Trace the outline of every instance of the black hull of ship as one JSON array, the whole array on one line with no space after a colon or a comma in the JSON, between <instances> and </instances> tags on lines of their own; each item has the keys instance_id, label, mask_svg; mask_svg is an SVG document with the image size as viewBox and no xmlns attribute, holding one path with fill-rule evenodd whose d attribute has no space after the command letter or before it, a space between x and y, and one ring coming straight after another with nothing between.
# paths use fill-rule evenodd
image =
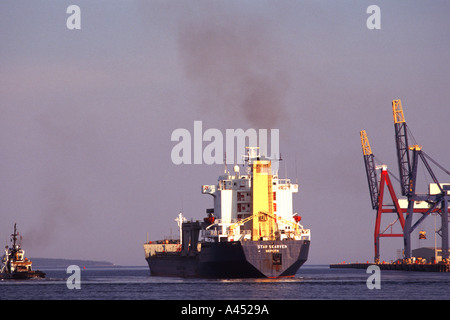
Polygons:
<instances>
[{"instance_id":1,"label":"black hull of ship","mask_svg":"<svg viewBox=\"0 0 450 320\"><path fill-rule=\"evenodd\" d=\"M293 277L298 270L307 260L310 242L309 240L292 240L288 241L254 241L232 242L203 242L200 252L194 252L183 255L179 252L173 252L159 253L146 259L150 268L151 275L158 276L166 276L212 278L268 278Z\"/></svg>"},{"instance_id":2,"label":"black hull of ship","mask_svg":"<svg viewBox=\"0 0 450 320\"><path fill-rule=\"evenodd\" d=\"M5 279L22 280L40 278L45 278L45 273L41 271L20 271L22 272L4 273L0 274L0 279Z\"/></svg>"}]
</instances>

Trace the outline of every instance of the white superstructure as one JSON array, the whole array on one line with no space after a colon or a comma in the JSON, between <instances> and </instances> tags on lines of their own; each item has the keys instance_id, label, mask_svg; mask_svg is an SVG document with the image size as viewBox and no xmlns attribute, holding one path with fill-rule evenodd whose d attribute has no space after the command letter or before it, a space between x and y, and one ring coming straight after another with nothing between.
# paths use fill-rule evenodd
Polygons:
<instances>
[{"instance_id":1,"label":"white superstructure","mask_svg":"<svg viewBox=\"0 0 450 320\"><path fill-rule=\"evenodd\" d=\"M207 209L212 223L205 231L204 237L212 241L228 241L251 240L252 227L253 219L257 220L253 208L254 201L256 201L252 184L253 178L252 164L258 162L268 162L270 167L270 161L263 159L256 155L254 149L251 149L247 158L246 174L241 174L239 166L235 166L232 174L225 169L225 174L219 177L217 185L202 185L202 194L211 194L214 198L214 208ZM274 234L277 240L291 239L300 240L310 240L310 230L305 228L299 223L301 218L298 214L293 212L293 200L292 195L298 192L298 184L290 182L290 179L280 179L276 173L269 172L267 175L271 181L271 188L268 187L271 209L264 213L268 219L273 219L275 227Z\"/></svg>"}]
</instances>

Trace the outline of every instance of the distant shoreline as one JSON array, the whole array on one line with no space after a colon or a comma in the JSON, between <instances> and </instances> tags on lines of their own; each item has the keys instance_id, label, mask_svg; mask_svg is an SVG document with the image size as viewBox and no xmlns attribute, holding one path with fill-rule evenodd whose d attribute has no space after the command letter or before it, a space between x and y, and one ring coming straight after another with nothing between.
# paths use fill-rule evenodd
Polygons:
<instances>
[{"instance_id":1,"label":"distant shoreline","mask_svg":"<svg viewBox=\"0 0 450 320\"><path fill-rule=\"evenodd\" d=\"M118 265L116 265L110 262L106 261L81 260L79 259L68 259L46 258L30 258L33 264L33 269L44 268L66 268L71 265L77 265L81 267L114 267Z\"/></svg>"}]
</instances>

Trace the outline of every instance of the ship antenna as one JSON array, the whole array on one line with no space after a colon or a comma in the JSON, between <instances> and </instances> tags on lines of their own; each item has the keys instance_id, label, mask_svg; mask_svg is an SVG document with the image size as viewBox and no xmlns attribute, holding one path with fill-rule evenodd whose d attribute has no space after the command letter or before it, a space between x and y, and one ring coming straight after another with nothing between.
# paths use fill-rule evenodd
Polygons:
<instances>
[{"instance_id":1,"label":"ship antenna","mask_svg":"<svg viewBox=\"0 0 450 320\"><path fill-rule=\"evenodd\" d=\"M226 152L224 152L223 160L224 166L224 174L228 173L227 172L227 167L226 156Z\"/></svg>"},{"instance_id":2,"label":"ship antenna","mask_svg":"<svg viewBox=\"0 0 450 320\"><path fill-rule=\"evenodd\" d=\"M285 162L284 166L285 164L285 179L287 179L287 165ZM281 153L280 155L280 161L281 159Z\"/></svg>"},{"instance_id":3,"label":"ship antenna","mask_svg":"<svg viewBox=\"0 0 450 320\"><path fill-rule=\"evenodd\" d=\"M16 222L14 225L14 233L10 236L12 236L13 244L13 248L17 247L16 246L17 235L16 230L17 230L16 227Z\"/></svg>"},{"instance_id":4,"label":"ship antenna","mask_svg":"<svg viewBox=\"0 0 450 320\"><path fill-rule=\"evenodd\" d=\"M182 225L186 220L183 215L181 211L180 212L178 216L175 220L177 223L179 228L180 244L182 244Z\"/></svg>"},{"instance_id":5,"label":"ship antenna","mask_svg":"<svg viewBox=\"0 0 450 320\"><path fill-rule=\"evenodd\" d=\"M179 212L183 212L184 210L184 206L183 208L184 204L183 197L183 193L182 191L180 195L181 205L181 211Z\"/></svg>"}]
</instances>

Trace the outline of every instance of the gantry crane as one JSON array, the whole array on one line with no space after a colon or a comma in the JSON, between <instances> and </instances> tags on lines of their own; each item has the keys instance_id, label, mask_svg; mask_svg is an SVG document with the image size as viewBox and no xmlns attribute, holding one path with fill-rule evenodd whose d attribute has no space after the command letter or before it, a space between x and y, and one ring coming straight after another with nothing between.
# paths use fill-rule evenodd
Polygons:
<instances>
[{"instance_id":1,"label":"gantry crane","mask_svg":"<svg viewBox=\"0 0 450 320\"><path fill-rule=\"evenodd\" d=\"M367 177L368 181L370 197L371 197L372 207L377 212L375 221L374 240L374 249L375 253L374 258L375 263L378 263L380 259L380 237L403 237L403 231L405 223L404 214L404 210L400 207L399 202L392 185L386 165L379 166L375 166L374 155L372 152L367 135L366 130L360 131L361 142ZM397 219L381 232L381 218L383 213L397 213ZM402 233L385 233L385 231L397 221L400 222ZM383 204L385 186L387 186L394 206ZM376 169L381 169L381 176L378 182Z\"/></svg>"},{"instance_id":2,"label":"gantry crane","mask_svg":"<svg viewBox=\"0 0 450 320\"><path fill-rule=\"evenodd\" d=\"M420 223L432 212L436 212L441 215L441 228L438 234L441 236L442 244L442 259L449 259L448 218L448 202L450 198L450 185L440 183L431 168L426 158L428 158L436 164L438 164L424 153L421 146L417 145L409 146L408 141L407 127L401 103L399 99L392 102L397 153L400 176L402 195L407 196L408 202L408 206L405 220L404 235L404 252L405 258L411 258L411 234ZM419 194L416 192L417 180L417 170L420 159L439 190L431 195L430 189L427 194ZM424 201L428 203L429 209L415 210L414 204L419 201ZM413 212L419 212L423 215L413 224ZM450 173L444 169L448 174Z\"/></svg>"},{"instance_id":3,"label":"gantry crane","mask_svg":"<svg viewBox=\"0 0 450 320\"><path fill-rule=\"evenodd\" d=\"M438 232L442 239L442 259L448 259L448 202L450 198L450 184L440 184L427 161L427 158L450 176L450 172L441 166L422 151L422 147L416 145L410 146L408 140L408 130L400 100L393 100L392 105L394 121L395 138L398 164L399 168L401 194L407 197L407 207L402 207L393 188L386 165L376 166L371 148L365 130L360 132L360 136L372 207L377 211L374 236L375 262L379 262L380 256L379 241L380 237L403 237L404 243L404 258L411 258L411 234L423 220L433 212L441 214L441 228ZM421 160L435 183L437 191L424 194L417 194L416 189L418 161ZM381 214L390 212L397 214L397 219L380 233ZM396 220L400 222L403 233L384 233ZM383 204L384 186L387 186L394 205ZM421 217L412 225L413 213L422 213ZM381 176L378 181L376 170L381 168ZM414 205L426 201L427 207Z\"/></svg>"}]
</instances>

